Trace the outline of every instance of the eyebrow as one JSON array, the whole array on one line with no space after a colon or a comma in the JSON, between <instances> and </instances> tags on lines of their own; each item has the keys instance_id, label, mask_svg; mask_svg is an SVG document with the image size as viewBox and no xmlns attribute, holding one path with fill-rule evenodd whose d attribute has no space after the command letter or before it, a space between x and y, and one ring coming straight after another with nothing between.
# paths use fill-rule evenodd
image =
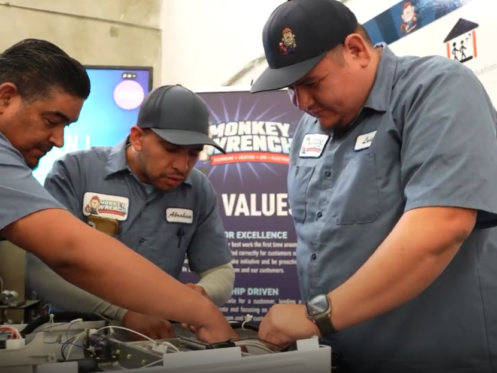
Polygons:
<instances>
[{"instance_id":1,"label":"eyebrow","mask_svg":"<svg viewBox=\"0 0 497 373\"><path fill-rule=\"evenodd\" d=\"M65 114L59 111L55 110L53 111L46 111L44 114L52 115L57 117L62 121L68 122L72 122L72 120Z\"/></svg>"}]
</instances>

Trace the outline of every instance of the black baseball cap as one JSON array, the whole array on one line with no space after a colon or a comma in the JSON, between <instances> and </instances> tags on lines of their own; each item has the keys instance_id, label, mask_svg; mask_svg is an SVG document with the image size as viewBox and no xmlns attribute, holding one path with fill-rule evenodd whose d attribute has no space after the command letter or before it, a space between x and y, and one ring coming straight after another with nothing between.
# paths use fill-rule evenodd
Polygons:
<instances>
[{"instance_id":1,"label":"black baseball cap","mask_svg":"<svg viewBox=\"0 0 497 373\"><path fill-rule=\"evenodd\" d=\"M344 42L347 36L353 33L358 25L357 18L351 10L338 0L288 0L273 11L263 29L263 44L268 67L255 82L251 88L251 93L276 90L290 86L302 78L314 68L322 59L326 53Z\"/></svg>"},{"instance_id":2,"label":"black baseball cap","mask_svg":"<svg viewBox=\"0 0 497 373\"><path fill-rule=\"evenodd\" d=\"M206 104L202 98L190 90L179 85L166 85L153 90L144 100L140 108L137 121L137 126L144 129L151 129L158 135L169 143L181 146L208 145L213 146L223 153L226 153L224 149L209 137L209 124L210 113Z\"/></svg>"}]
</instances>

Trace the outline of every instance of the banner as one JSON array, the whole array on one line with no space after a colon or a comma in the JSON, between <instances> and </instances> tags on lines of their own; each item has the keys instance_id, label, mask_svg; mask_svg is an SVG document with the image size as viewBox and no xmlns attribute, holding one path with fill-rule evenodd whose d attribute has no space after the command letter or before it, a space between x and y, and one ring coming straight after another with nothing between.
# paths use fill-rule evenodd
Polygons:
<instances>
[{"instance_id":1,"label":"banner","mask_svg":"<svg viewBox=\"0 0 497 373\"><path fill-rule=\"evenodd\" d=\"M295 258L296 236L287 197L287 173L291 140L303 112L293 106L286 91L279 91L253 94L242 90L241 92L217 92L199 93L211 109L211 137L225 149L227 154L223 154L212 147L206 147L198 162L197 166L210 180L218 195L219 209L232 253L236 277L235 287L232 298L220 309L229 320L242 320L249 314L254 317L252 321L259 322L274 303L300 303L301 299ZM186 261L181 279L185 282L196 282L196 277L190 271Z\"/></svg>"},{"instance_id":2,"label":"banner","mask_svg":"<svg viewBox=\"0 0 497 373\"><path fill-rule=\"evenodd\" d=\"M392 17L396 14L396 22L400 22L407 15L416 16L416 26L401 38L385 31L379 36L375 31L375 25L384 29L389 28L387 24L392 22L385 20L384 12L364 25L371 34L374 41L386 40L393 43L388 46L399 56L412 55L424 56L439 55L452 59L471 69L480 80L495 105L497 101L497 56L494 50L494 41L497 30L494 13L492 11L495 7L495 0L468 0L412 1L404 0L388 10ZM399 9L404 9L407 13L401 13Z\"/></svg>"},{"instance_id":3,"label":"banner","mask_svg":"<svg viewBox=\"0 0 497 373\"><path fill-rule=\"evenodd\" d=\"M393 6L379 14L364 24L366 30L374 43L384 42L388 44L392 44L421 29L428 26L442 18L475 0L439 0L435 1L419 0L401 0Z\"/></svg>"}]
</instances>

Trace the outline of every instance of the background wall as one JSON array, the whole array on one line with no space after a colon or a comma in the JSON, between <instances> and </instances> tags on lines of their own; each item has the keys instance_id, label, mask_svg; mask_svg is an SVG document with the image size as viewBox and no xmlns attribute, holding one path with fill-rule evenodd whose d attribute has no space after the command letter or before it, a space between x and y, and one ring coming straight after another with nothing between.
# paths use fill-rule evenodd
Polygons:
<instances>
[{"instance_id":1,"label":"background wall","mask_svg":"<svg viewBox=\"0 0 497 373\"><path fill-rule=\"evenodd\" d=\"M162 24L163 28L163 83L178 83L190 87L211 87L218 86L238 71L249 61L259 56L262 52L262 29L265 22L275 7L280 4L282 0L254 0L250 1L230 0L164 0Z\"/></svg>"},{"instance_id":2,"label":"background wall","mask_svg":"<svg viewBox=\"0 0 497 373\"><path fill-rule=\"evenodd\" d=\"M155 85L160 84L162 63L161 58L161 0L86 0L78 1L56 0L14 0L4 1L0 0L0 34L0 51L25 38L39 38L48 40L53 42L84 64L93 65L120 65L153 66L155 70ZM24 294L24 252L9 243L1 243L0 248L0 275L4 280L6 289L15 290Z\"/></svg>"},{"instance_id":3,"label":"background wall","mask_svg":"<svg viewBox=\"0 0 497 373\"><path fill-rule=\"evenodd\" d=\"M163 29L163 55L162 82L167 83L177 83L194 88L209 88L224 85L244 68L246 73L231 81L230 85L246 87L267 67L267 63L249 63L263 55L262 38L262 29L271 12L285 0L259 0L245 1L223 0L164 0L162 23ZM393 5L399 0L344 0L343 2L355 13L362 24Z\"/></svg>"}]
</instances>

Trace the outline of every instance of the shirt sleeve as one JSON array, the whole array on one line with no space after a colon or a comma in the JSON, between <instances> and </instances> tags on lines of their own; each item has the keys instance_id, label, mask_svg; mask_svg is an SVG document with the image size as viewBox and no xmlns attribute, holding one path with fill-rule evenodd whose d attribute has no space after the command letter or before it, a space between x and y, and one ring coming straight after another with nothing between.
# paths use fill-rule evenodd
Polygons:
<instances>
[{"instance_id":1,"label":"shirt sleeve","mask_svg":"<svg viewBox=\"0 0 497 373\"><path fill-rule=\"evenodd\" d=\"M65 206L70 212L80 220L84 220L82 205L79 191L82 180L79 173L80 165L75 155L71 154L66 154L54 162L52 168L47 175L44 184L45 189L59 202Z\"/></svg>"},{"instance_id":2,"label":"shirt sleeve","mask_svg":"<svg viewBox=\"0 0 497 373\"><path fill-rule=\"evenodd\" d=\"M232 260L232 254L226 238L223 224L218 210L217 201L217 196L211 184L206 177L202 175L202 189L199 205L202 206L198 225L187 252L188 261L192 271L198 274L231 262Z\"/></svg>"},{"instance_id":3,"label":"shirt sleeve","mask_svg":"<svg viewBox=\"0 0 497 373\"><path fill-rule=\"evenodd\" d=\"M488 95L477 77L467 68L460 63L438 60L437 64L427 71L428 77L421 77L426 84L417 84L418 89L407 99L402 136L401 167L402 180L407 201L405 211L428 206L459 207L478 211L476 228L492 227L497 225L497 140L496 130L497 122L496 112Z\"/></svg>"},{"instance_id":4,"label":"shirt sleeve","mask_svg":"<svg viewBox=\"0 0 497 373\"><path fill-rule=\"evenodd\" d=\"M235 276L235 271L232 264L230 263L199 273L200 280L197 285L202 286L213 303L220 307L226 303L231 298L234 286Z\"/></svg>"},{"instance_id":5,"label":"shirt sleeve","mask_svg":"<svg viewBox=\"0 0 497 373\"><path fill-rule=\"evenodd\" d=\"M75 304L78 311L97 313L112 319L121 321L127 311L109 303L83 290L68 282L53 271L40 260L34 256L28 254L26 260L26 276L30 286L48 302L54 306L65 311L75 311ZM76 217L84 221L80 189L83 182L80 170L81 165L76 155L69 153L56 160L46 178L44 184L45 189L58 201L62 204Z\"/></svg>"},{"instance_id":6,"label":"shirt sleeve","mask_svg":"<svg viewBox=\"0 0 497 373\"><path fill-rule=\"evenodd\" d=\"M33 175L32 171L26 164L20 153L10 145L4 137L0 134L0 199L1 203L0 214L0 230L22 218L42 210L51 209L63 209L64 207L53 198L43 187Z\"/></svg>"},{"instance_id":7,"label":"shirt sleeve","mask_svg":"<svg viewBox=\"0 0 497 373\"><path fill-rule=\"evenodd\" d=\"M70 283L57 274L42 261L32 254L26 253L26 281L28 286L54 308L65 311L74 311L92 313L96 313L111 319L122 322L127 311L121 308L103 300L81 289Z\"/></svg>"}]
</instances>

